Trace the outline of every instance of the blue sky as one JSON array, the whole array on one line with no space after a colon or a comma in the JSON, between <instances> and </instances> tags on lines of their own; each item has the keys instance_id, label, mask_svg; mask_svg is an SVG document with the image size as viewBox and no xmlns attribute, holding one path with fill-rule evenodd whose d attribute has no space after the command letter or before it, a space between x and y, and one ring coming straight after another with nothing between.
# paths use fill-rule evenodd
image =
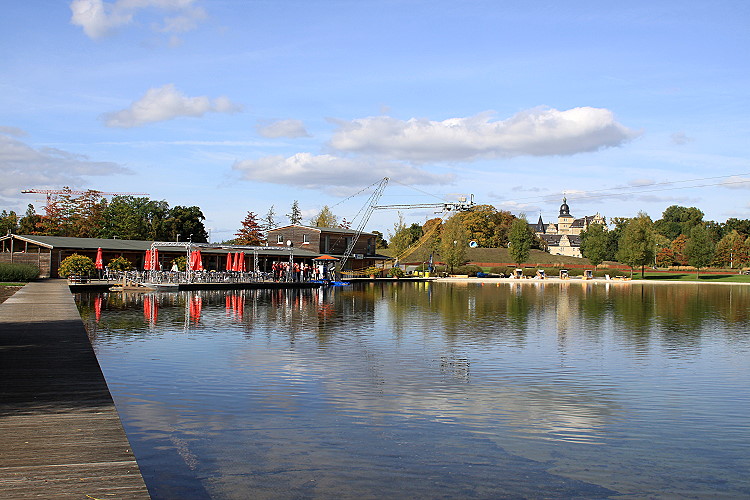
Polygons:
<instances>
[{"instance_id":1,"label":"blue sky","mask_svg":"<svg viewBox=\"0 0 750 500\"><path fill-rule=\"evenodd\" d=\"M19 194L22 188L71 188L143 193L172 205L199 205L214 240L230 239L248 210L264 216L273 204L281 224L295 199L307 218L328 204L338 216L351 220L367 200L365 196L347 197L386 176L392 178L380 204L431 203L473 193L476 201L536 218L554 219L564 193L575 217L600 212L608 218L634 216L640 209L657 219L669 204L700 207L710 221L750 217L750 164L748 148L750 105L750 4L741 1L681 2L365 1L37 0L5 3L0 28L0 208L23 212L29 202L42 209L41 196ZM376 211L367 227L387 233L398 217L394 211ZM406 222L423 222L431 210L404 211Z\"/></svg>"}]
</instances>

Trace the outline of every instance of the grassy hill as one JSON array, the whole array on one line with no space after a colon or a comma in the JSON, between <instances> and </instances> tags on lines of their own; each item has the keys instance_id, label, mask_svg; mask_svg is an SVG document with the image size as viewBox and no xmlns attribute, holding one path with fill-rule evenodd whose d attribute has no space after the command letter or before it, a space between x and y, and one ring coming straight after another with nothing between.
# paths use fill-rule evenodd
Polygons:
<instances>
[{"instance_id":1,"label":"grassy hill","mask_svg":"<svg viewBox=\"0 0 750 500\"><path fill-rule=\"evenodd\" d=\"M587 267L591 267L591 263L586 259L554 255L538 250L532 250L529 257L524 265L538 267L547 267L570 268L583 266ZM485 267L491 267L486 264L509 264L513 263L507 248L467 248L467 259L469 263L480 263ZM404 260L408 262L421 262L429 260L429 252L418 250ZM393 256L393 253L388 249L379 249L378 253L388 256ZM434 258L439 261L439 255Z\"/></svg>"}]
</instances>

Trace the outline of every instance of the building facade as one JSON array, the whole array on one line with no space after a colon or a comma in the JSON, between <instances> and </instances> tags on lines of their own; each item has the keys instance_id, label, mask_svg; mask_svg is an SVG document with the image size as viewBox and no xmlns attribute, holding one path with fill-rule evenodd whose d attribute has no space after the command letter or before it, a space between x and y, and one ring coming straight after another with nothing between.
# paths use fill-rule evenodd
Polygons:
<instances>
[{"instance_id":1,"label":"building facade","mask_svg":"<svg viewBox=\"0 0 750 500\"><path fill-rule=\"evenodd\" d=\"M582 258L580 247L580 234L592 224L606 224L605 218L598 213L594 215L578 218L572 217L566 198L564 198L559 211L557 223L544 224L541 214L536 224L530 224L531 230L546 243L548 252L554 255L561 255Z\"/></svg>"}]
</instances>

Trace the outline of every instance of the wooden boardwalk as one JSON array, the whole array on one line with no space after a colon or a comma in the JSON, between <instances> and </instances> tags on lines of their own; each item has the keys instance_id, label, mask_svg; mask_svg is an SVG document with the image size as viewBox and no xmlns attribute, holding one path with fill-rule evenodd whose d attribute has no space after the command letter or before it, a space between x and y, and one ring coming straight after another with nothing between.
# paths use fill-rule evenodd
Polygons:
<instances>
[{"instance_id":1,"label":"wooden boardwalk","mask_svg":"<svg viewBox=\"0 0 750 500\"><path fill-rule=\"evenodd\" d=\"M0 498L7 499L148 499L149 495L124 432L117 412L74 302L66 280L48 280L28 284L0 306Z\"/></svg>"}]
</instances>

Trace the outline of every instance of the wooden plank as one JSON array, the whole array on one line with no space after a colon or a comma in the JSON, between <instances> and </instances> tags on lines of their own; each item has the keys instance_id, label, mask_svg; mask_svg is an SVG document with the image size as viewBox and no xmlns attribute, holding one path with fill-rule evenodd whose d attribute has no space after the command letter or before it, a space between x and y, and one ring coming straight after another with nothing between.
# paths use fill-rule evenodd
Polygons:
<instances>
[{"instance_id":1,"label":"wooden plank","mask_svg":"<svg viewBox=\"0 0 750 500\"><path fill-rule=\"evenodd\" d=\"M0 306L0 489L3 498L87 498L147 499L149 495L126 437L112 399L72 297L65 280L47 280L28 284Z\"/></svg>"}]
</instances>

